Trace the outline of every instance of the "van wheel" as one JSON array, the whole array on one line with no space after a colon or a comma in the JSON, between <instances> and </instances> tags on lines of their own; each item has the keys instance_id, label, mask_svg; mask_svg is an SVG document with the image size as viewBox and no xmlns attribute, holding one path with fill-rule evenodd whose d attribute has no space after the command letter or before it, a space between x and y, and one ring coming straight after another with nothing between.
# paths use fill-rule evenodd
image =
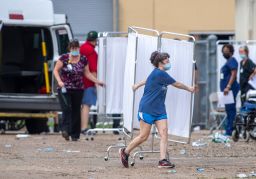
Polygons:
<instances>
[{"instance_id":1,"label":"van wheel","mask_svg":"<svg viewBox=\"0 0 256 179\"><path fill-rule=\"evenodd\" d=\"M37 118L33 118L31 119L26 119L26 127L29 134L39 134L43 132L48 132L47 119Z\"/></svg>"}]
</instances>

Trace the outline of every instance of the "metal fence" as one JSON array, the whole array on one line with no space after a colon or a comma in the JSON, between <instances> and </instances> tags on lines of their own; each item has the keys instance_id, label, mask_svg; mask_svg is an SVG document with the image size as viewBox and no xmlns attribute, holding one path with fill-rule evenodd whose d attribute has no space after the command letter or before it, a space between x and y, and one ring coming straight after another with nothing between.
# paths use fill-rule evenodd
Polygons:
<instances>
[{"instance_id":1,"label":"metal fence","mask_svg":"<svg viewBox=\"0 0 256 179\"><path fill-rule=\"evenodd\" d=\"M199 73L198 79L199 91L195 96L194 108L194 112L192 126L200 126L203 128L207 128L211 127L208 124L210 108L209 101L209 96L212 92L216 92L217 91L217 87L216 83L217 79L217 70L216 45L217 37L213 35L211 35L205 40L196 41L195 46L195 57Z\"/></svg>"}]
</instances>

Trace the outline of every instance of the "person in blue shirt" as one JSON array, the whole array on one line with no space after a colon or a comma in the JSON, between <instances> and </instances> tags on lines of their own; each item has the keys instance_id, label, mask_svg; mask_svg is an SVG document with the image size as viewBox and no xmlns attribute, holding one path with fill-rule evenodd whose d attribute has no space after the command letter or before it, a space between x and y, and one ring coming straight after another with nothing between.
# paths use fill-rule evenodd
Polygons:
<instances>
[{"instance_id":1,"label":"person in blue shirt","mask_svg":"<svg viewBox=\"0 0 256 179\"><path fill-rule=\"evenodd\" d=\"M171 65L169 59L169 54L156 51L151 54L150 60L155 68L148 77L147 80L134 85L133 88L134 91L140 87L145 85L144 93L139 106L138 119L140 123L140 134L136 138L135 137L127 147L119 150L120 156L121 161L124 167L129 168L128 158L131 151L135 148L141 144L146 141L150 133L152 124L155 124L161 138L160 143L160 160L158 164L158 168L172 168L176 166L166 159L167 147L168 138L167 115L165 105L165 101L167 90L168 85L171 85L177 88L183 89L192 92L196 91L194 87L189 87L179 82L176 82L166 71L170 69Z\"/></svg>"},{"instance_id":2,"label":"person in blue shirt","mask_svg":"<svg viewBox=\"0 0 256 179\"><path fill-rule=\"evenodd\" d=\"M237 94L239 91L239 85L237 81L236 82L237 76L238 63L237 61L233 56L234 52L234 48L233 46L229 44L225 44L222 48L222 52L225 59L226 59L226 63L222 66L221 70L220 81L220 89L226 96L231 90L233 93L234 99L234 103L225 105L225 109L227 116L226 120L225 131L227 136L231 136L232 135L233 127L233 122L235 118L236 114L236 98Z\"/></svg>"}]
</instances>

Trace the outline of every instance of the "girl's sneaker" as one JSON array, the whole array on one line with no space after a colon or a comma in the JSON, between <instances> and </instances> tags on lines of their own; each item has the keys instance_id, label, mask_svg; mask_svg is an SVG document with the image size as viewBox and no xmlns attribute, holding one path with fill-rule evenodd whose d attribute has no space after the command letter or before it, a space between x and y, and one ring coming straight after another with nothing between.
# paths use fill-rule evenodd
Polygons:
<instances>
[{"instance_id":1,"label":"girl's sneaker","mask_svg":"<svg viewBox=\"0 0 256 179\"><path fill-rule=\"evenodd\" d=\"M175 166L175 165L166 159L161 160L159 161L158 168L174 168Z\"/></svg>"},{"instance_id":2,"label":"girl's sneaker","mask_svg":"<svg viewBox=\"0 0 256 179\"><path fill-rule=\"evenodd\" d=\"M125 153L125 148L120 148L119 150L120 158L121 162L126 169L127 167L128 169L129 165L128 161L129 155Z\"/></svg>"}]
</instances>

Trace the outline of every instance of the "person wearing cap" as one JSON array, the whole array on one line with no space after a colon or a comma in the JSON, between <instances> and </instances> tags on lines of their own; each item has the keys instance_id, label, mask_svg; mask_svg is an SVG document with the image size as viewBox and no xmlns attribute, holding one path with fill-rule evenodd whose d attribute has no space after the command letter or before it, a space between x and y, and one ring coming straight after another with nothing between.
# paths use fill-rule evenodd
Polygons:
<instances>
[{"instance_id":1,"label":"person wearing cap","mask_svg":"<svg viewBox=\"0 0 256 179\"><path fill-rule=\"evenodd\" d=\"M92 105L96 105L97 96L96 91L96 87L94 82L85 77L84 78L83 80L84 84L84 92L82 101L81 118L81 133L86 134L88 129L88 125L90 108ZM97 45L98 33L95 31L90 31L87 35L87 39L85 43L81 45L80 50L81 55L83 55L87 58L89 66L89 69L94 76L97 77L97 65L98 55L96 51L95 50L95 46Z\"/></svg>"},{"instance_id":2,"label":"person wearing cap","mask_svg":"<svg viewBox=\"0 0 256 179\"><path fill-rule=\"evenodd\" d=\"M241 46L239 49L239 54L241 58L240 67L240 84L241 96L241 100L242 106L246 99L246 94L250 89L254 89L253 88L248 82L250 80L256 75L256 66L253 62L249 57L249 50L247 46Z\"/></svg>"}]
</instances>

